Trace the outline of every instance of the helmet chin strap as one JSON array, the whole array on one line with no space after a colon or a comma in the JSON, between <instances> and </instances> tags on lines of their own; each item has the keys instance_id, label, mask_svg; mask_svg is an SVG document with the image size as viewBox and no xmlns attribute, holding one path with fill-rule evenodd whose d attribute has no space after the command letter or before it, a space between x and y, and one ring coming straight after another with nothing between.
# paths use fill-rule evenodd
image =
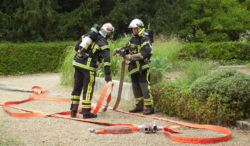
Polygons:
<instances>
[{"instance_id":1,"label":"helmet chin strap","mask_svg":"<svg viewBox=\"0 0 250 146\"><path fill-rule=\"evenodd\" d=\"M139 28L139 33L137 34L141 37L143 37L144 36L145 28Z\"/></svg>"}]
</instances>

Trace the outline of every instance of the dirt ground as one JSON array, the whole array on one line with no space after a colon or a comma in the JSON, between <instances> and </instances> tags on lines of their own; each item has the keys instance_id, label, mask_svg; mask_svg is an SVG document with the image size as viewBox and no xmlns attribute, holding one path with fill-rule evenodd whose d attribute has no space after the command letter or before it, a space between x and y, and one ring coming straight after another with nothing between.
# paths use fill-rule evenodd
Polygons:
<instances>
[{"instance_id":1,"label":"dirt ground","mask_svg":"<svg viewBox=\"0 0 250 146\"><path fill-rule=\"evenodd\" d=\"M0 134L4 134L0 138L5 136L14 139L15 142L10 145L45 146L52 146L50 145L61 146L73 145L77 146L81 145L86 146L121 146L155 146L178 145L193 145L183 143L175 142L161 132L154 134L145 134L141 132L136 132L128 134L113 134L99 135L91 133L87 129L92 128L105 127L103 126L70 120L61 119L49 117L42 117L20 118L12 117L7 114L0 108ZM59 85L59 73L47 73L45 74L39 74L15 76L3 77L5 76L0 76L0 84L6 84L28 89L35 85L39 85L52 92L61 93L61 95L69 96L72 88L66 88ZM125 123L144 124L154 121L151 119L142 118L115 112L110 110L104 113L98 113L98 118L93 120L120 123ZM38 100L22 104L18 106L50 113L70 110L69 109L70 103L66 103L50 101ZM250 142L250 132L230 127L234 137L229 141L215 144L208 144L206 145L230 146L228 145L248 146ZM211 131L181 127L179 130L183 136L200 137L205 137L222 136L223 134ZM16 101L28 98L29 93L0 90L0 103L7 101ZM122 101L120 108L127 110L132 106L131 102L126 101ZM167 125L174 125L176 124L161 121L157 121L158 125L164 126ZM156 114L155 115L172 119L171 118L160 114ZM96 95L93 99L97 99ZM79 119L82 115L78 115Z\"/></svg>"}]
</instances>

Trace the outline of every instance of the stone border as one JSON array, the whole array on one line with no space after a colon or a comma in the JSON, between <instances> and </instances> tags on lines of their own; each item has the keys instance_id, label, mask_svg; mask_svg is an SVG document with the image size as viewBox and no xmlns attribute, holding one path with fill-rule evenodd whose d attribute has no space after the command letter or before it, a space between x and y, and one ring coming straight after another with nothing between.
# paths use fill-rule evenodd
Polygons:
<instances>
[{"instance_id":1,"label":"stone border","mask_svg":"<svg viewBox=\"0 0 250 146\"><path fill-rule=\"evenodd\" d=\"M236 121L236 126L241 129L246 130L250 130L250 122L248 121L247 121L240 120Z\"/></svg>"},{"instance_id":2,"label":"stone border","mask_svg":"<svg viewBox=\"0 0 250 146\"><path fill-rule=\"evenodd\" d=\"M124 82L123 84L123 88L121 98L127 100L132 100L134 99L134 95L132 90L132 86L131 83ZM96 77L94 91L98 96L101 92L103 87L106 83L106 81L102 78ZM114 88L112 93L112 97L115 98L117 98L118 93L118 89L120 81L115 80L111 80L114 82Z\"/></svg>"}]
</instances>

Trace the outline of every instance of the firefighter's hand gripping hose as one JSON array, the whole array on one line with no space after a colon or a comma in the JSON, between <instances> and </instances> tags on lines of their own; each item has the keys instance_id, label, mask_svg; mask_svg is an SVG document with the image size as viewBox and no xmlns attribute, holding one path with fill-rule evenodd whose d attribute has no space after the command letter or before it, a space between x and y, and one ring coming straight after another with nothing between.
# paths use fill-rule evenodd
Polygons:
<instances>
[{"instance_id":1,"label":"firefighter's hand gripping hose","mask_svg":"<svg viewBox=\"0 0 250 146\"><path fill-rule=\"evenodd\" d=\"M111 107L107 108L113 111L136 116L141 117L170 122L180 125L193 128L205 129L219 132L225 134L224 136L216 137L202 138L198 138L179 136L175 134L179 133L173 130L176 126L157 126L155 122L149 124L139 125L127 123L115 123L96 121L78 118L73 118L64 115L70 115L70 111L61 112L50 114L52 113L46 113L39 111L35 111L30 109L17 107L12 104L19 104L31 101L38 99L56 101L65 102L69 102L72 100L69 98L50 97L43 95L48 92L47 90L43 91L41 87L37 86L32 88L32 94L30 94L29 98L25 100L19 101L8 101L0 104L5 112L12 116L17 117L26 117L45 116L73 120L90 123L102 125L111 126L108 128L90 129L90 133L91 132L98 134L103 134L110 133L114 134L125 133L129 133L137 131L142 131L146 133L155 133L160 131L169 136L171 140L180 142L189 143L216 143L230 140L232 138L232 134L230 130L221 126L209 125L193 124L180 121L177 121L159 117L144 115L135 113L131 113L117 109L115 110ZM96 106L93 110L93 112L98 112L109 88L113 88L113 84L114 83L110 82L105 85L101 94L98 102ZM15 113L8 110L8 108L12 108L28 112L26 113ZM107 97L107 100L106 109L111 99L111 90Z\"/></svg>"}]
</instances>

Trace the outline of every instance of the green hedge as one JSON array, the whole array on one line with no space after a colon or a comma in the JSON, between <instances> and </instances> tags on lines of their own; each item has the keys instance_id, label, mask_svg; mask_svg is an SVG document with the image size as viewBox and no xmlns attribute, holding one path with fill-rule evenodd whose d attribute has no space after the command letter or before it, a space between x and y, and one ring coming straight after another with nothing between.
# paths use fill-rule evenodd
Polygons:
<instances>
[{"instance_id":1,"label":"green hedge","mask_svg":"<svg viewBox=\"0 0 250 146\"><path fill-rule=\"evenodd\" d=\"M221 71L224 72L224 77L221 72L211 74L205 77L205 78L209 78L213 77L214 80L205 80L203 76L196 81L191 87L192 91L188 88L180 88L175 84L171 82L159 83L152 86L152 92L157 110L170 116L177 116L186 119L201 123L214 124L228 124L226 125L234 124L236 120L250 117L250 112L249 108L250 104L250 88L250 76L241 74L235 71ZM218 73L221 78L218 80ZM215 87L214 90L210 89L211 87ZM217 79L217 84L213 82Z\"/></svg>"},{"instance_id":2,"label":"green hedge","mask_svg":"<svg viewBox=\"0 0 250 146\"><path fill-rule=\"evenodd\" d=\"M230 60L234 59L241 60L250 60L250 42L211 42L209 43L186 43L183 47L180 52L180 57L183 58L206 58L216 60Z\"/></svg>"},{"instance_id":3,"label":"green hedge","mask_svg":"<svg viewBox=\"0 0 250 146\"><path fill-rule=\"evenodd\" d=\"M226 96L221 99L219 99L225 103L231 104L234 100L238 103L238 107L237 108L241 111L250 115L250 76L235 70L231 69L224 69L219 71L218 71L202 77L198 79L192 84L190 88L192 92L196 97L201 98L208 98L210 94L218 94Z\"/></svg>"},{"instance_id":4,"label":"green hedge","mask_svg":"<svg viewBox=\"0 0 250 146\"><path fill-rule=\"evenodd\" d=\"M169 84L160 83L162 84L157 84L152 87L152 93L155 102L155 106L159 112L163 113L170 116L174 116L189 120L200 123L209 124L221 124L230 125L235 124L235 121L244 118L246 114L239 108L240 102L238 101L234 101L230 103L225 103L222 99L227 97L222 95L216 94L210 94L206 101L199 98L197 98L189 92Z\"/></svg>"},{"instance_id":5,"label":"green hedge","mask_svg":"<svg viewBox=\"0 0 250 146\"><path fill-rule=\"evenodd\" d=\"M42 43L11 43L7 42L5 43L1 43L0 46L0 74L8 75L11 74L37 73L42 72L50 72L57 71L58 65L60 64L60 60L62 57L67 46L74 45L75 42L64 42Z\"/></svg>"},{"instance_id":6,"label":"green hedge","mask_svg":"<svg viewBox=\"0 0 250 146\"><path fill-rule=\"evenodd\" d=\"M238 99L245 102L250 101L250 76L233 69L222 69L222 70L215 72L212 73L206 76L204 76L198 79L194 82L193 83L190 88L192 92L196 96L202 98L206 98L208 97L210 93L214 93L223 94L231 98L229 99L231 100Z\"/></svg>"}]
</instances>

